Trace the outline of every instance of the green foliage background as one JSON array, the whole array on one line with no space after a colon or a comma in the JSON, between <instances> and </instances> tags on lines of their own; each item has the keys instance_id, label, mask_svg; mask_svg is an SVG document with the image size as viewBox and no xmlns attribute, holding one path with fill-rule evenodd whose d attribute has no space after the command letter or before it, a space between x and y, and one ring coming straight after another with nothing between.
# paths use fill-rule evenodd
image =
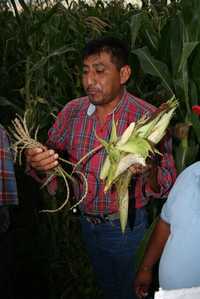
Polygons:
<instances>
[{"instance_id":1,"label":"green foliage background","mask_svg":"<svg viewBox=\"0 0 200 299\"><path fill-rule=\"evenodd\" d=\"M174 152L178 172L191 163L197 160L199 152L200 130L199 118L191 113L191 106L199 103L200 93L200 26L199 22L200 6L200 0L173 0L169 6L165 0L143 1L143 7L139 9L130 3L125 5L123 1L118 0L108 1L98 0L88 4L84 1L64 1L65 5L60 1L45 1L41 0L26 2L20 0L18 8L15 0L5 1L0 2L0 113L1 123L7 127L16 113L23 115L25 109L29 111L29 123L36 126L40 125L40 140L45 142L47 131L53 121L52 113L56 114L63 106L67 102L83 93L81 82L81 55L83 47L88 40L102 35L113 35L123 39L131 49L130 62L133 70L133 74L129 83L128 89L136 95L149 101L157 106L168 99L174 94L179 100L180 105L173 122L174 127L178 122L184 134L174 135ZM13 233L16 239L16 259L17 263L16 292L20 298L95 298L100 298L101 294L96 286L80 237L78 221L66 211L53 215L44 215L37 213L42 206L48 206L54 208L62 194L50 199L47 193L41 191L36 183L24 174L24 168L17 168L17 172L20 200L19 208L14 213ZM24 284L28 284L31 291L27 294L24 290Z\"/></svg>"}]
</instances>

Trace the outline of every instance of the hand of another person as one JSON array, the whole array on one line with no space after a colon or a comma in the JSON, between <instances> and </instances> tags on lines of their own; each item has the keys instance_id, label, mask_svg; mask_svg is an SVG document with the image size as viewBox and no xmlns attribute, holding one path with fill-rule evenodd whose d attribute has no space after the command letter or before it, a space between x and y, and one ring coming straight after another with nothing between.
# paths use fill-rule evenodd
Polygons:
<instances>
[{"instance_id":1,"label":"hand of another person","mask_svg":"<svg viewBox=\"0 0 200 299\"><path fill-rule=\"evenodd\" d=\"M28 149L25 152L26 159L28 164L33 168L40 171L46 171L50 170L54 168L58 165L58 155L55 151L51 149L47 149L38 147L34 147L36 148Z\"/></svg>"},{"instance_id":2,"label":"hand of another person","mask_svg":"<svg viewBox=\"0 0 200 299\"><path fill-rule=\"evenodd\" d=\"M149 268L148 270L144 270L141 268L138 272L134 281L134 290L137 297L141 299L142 298L146 298L144 297L148 296L148 291L150 286L152 282L152 272Z\"/></svg>"}]
</instances>

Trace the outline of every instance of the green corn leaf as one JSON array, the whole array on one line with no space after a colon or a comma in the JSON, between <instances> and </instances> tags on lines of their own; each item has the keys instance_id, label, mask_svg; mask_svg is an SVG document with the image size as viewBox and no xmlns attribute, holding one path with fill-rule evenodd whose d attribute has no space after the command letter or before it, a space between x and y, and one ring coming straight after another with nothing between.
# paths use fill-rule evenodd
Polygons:
<instances>
[{"instance_id":1,"label":"green corn leaf","mask_svg":"<svg viewBox=\"0 0 200 299\"><path fill-rule=\"evenodd\" d=\"M133 51L132 52L137 55L140 61L141 66L144 72L153 76L159 77L162 81L164 85L169 91L171 95L175 95L174 94L170 86L171 86L171 79L169 71L167 65L161 61L157 60L158 59L153 58L149 52L146 47L144 47Z\"/></svg>"},{"instance_id":2,"label":"green corn leaf","mask_svg":"<svg viewBox=\"0 0 200 299\"><path fill-rule=\"evenodd\" d=\"M131 34L131 48L134 49L135 47L135 43L137 36L142 24L143 14L144 13L140 13L133 15L131 18L130 24Z\"/></svg>"},{"instance_id":3,"label":"green corn leaf","mask_svg":"<svg viewBox=\"0 0 200 299\"><path fill-rule=\"evenodd\" d=\"M124 195L124 193L122 194L119 193L119 210L120 218L120 222L122 233L126 232L125 231L125 229L127 224L128 216L128 210L129 200L128 191L127 189Z\"/></svg>"},{"instance_id":4,"label":"green corn leaf","mask_svg":"<svg viewBox=\"0 0 200 299\"><path fill-rule=\"evenodd\" d=\"M133 133L134 131L135 126L135 122L132 122L126 129L120 138L116 145L119 146L125 144Z\"/></svg>"},{"instance_id":5,"label":"green corn leaf","mask_svg":"<svg viewBox=\"0 0 200 299\"><path fill-rule=\"evenodd\" d=\"M120 217L120 221L122 233L124 233L127 224L128 216L128 210L129 202L128 187L132 176L132 172L129 170L127 170L120 178L117 182L116 186L118 195L118 201Z\"/></svg>"},{"instance_id":6,"label":"green corn leaf","mask_svg":"<svg viewBox=\"0 0 200 299\"><path fill-rule=\"evenodd\" d=\"M100 179L102 180L106 179L107 175L108 177L110 166L110 160L108 155L105 160L101 169L100 175Z\"/></svg>"},{"instance_id":7,"label":"green corn leaf","mask_svg":"<svg viewBox=\"0 0 200 299\"><path fill-rule=\"evenodd\" d=\"M112 122L112 126L110 138L109 142L113 143L116 142L117 142L118 136L117 138L117 133L116 126L117 128L117 123L115 124L114 116L113 114Z\"/></svg>"},{"instance_id":8,"label":"green corn leaf","mask_svg":"<svg viewBox=\"0 0 200 299\"><path fill-rule=\"evenodd\" d=\"M108 153L109 151L109 143L103 139L101 138L96 134L95 135L96 137L99 141L105 148Z\"/></svg>"},{"instance_id":9,"label":"green corn leaf","mask_svg":"<svg viewBox=\"0 0 200 299\"><path fill-rule=\"evenodd\" d=\"M149 152L152 152L152 148L148 141L145 139L138 136L131 136L128 141L124 145L118 146L116 147L120 150L129 153L138 154L145 158L149 156Z\"/></svg>"},{"instance_id":10,"label":"green corn leaf","mask_svg":"<svg viewBox=\"0 0 200 299\"><path fill-rule=\"evenodd\" d=\"M179 73L183 68L183 67L187 62L191 54L196 47L199 43L198 41L194 42L184 42L183 44L183 48L181 58L180 64L178 69Z\"/></svg>"},{"instance_id":11,"label":"green corn leaf","mask_svg":"<svg viewBox=\"0 0 200 299\"><path fill-rule=\"evenodd\" d=\"M126 154L125 156L121 158L117 167L114 178L113 177L113 182L123 173L127 170L128 170L130 166L136 164L140 164L144 166L146 165L145 160L145 158L137 154Z\"/></svg>"}]
</instances>

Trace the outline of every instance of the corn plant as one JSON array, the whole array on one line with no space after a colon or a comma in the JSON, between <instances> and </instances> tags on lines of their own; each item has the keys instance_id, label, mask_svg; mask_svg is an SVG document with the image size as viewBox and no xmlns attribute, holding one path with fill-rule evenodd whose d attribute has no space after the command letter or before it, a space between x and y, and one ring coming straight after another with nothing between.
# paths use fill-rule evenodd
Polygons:
<instances>
[{"instance_id":1,"label":"corn plant","mask_svg":"<svg viewBox=\"0 0 200 299\"><path fill-rule=\"evenodd\" d=\"M191 111L192 106L198 103L199 91L199 77L198 70L200 49L199 44L200 32L199 19L197 16L200 10L200 5L198 1L191 1L190 4L186 1L181 1L182 5L175 14L164 20L160 17L155 27L155 19L151 14L142 12L138 15L133 17L131 25L138 29L132 40L132 53L137 56L142 70L147 78L155 78L155 85L153 85L160 100L166 96L171 97L173 94L180 99L179 114L177 118L181 122L188 125L192 124L192 128L191 132L179 141L175 154L177 167L179 172L190 163L195 160L199 149L198 145L200 140L199 135L200 124L199 120ZM139 32L146 36L146 46L135 49L133 46ZM147 27L144 27L144 24L151 24Z\"/></svg>"}]
</instances>

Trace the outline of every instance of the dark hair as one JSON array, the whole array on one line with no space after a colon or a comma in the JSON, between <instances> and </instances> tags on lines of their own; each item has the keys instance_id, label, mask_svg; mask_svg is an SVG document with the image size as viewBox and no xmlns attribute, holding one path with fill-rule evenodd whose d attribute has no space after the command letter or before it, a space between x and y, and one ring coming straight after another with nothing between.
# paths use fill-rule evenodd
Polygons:
<instances>
[{"instance_id":1,"label":"dark hair","mask_svg":"<svg viewBox=\"0 0 200 299\"><path fill-rule=\"evenodd\" d=\"M124 42L116 38L112 37L102 37L104 38L95 39L88 42L84 50L83 51L83 60L87 58L92 55L99 54L102 52L110 53L111 57L111 61L115 64L118 69L121 69L121 67L127 64L129 64L129 52L127 47Z\"/></svg>"}]
</instances>

